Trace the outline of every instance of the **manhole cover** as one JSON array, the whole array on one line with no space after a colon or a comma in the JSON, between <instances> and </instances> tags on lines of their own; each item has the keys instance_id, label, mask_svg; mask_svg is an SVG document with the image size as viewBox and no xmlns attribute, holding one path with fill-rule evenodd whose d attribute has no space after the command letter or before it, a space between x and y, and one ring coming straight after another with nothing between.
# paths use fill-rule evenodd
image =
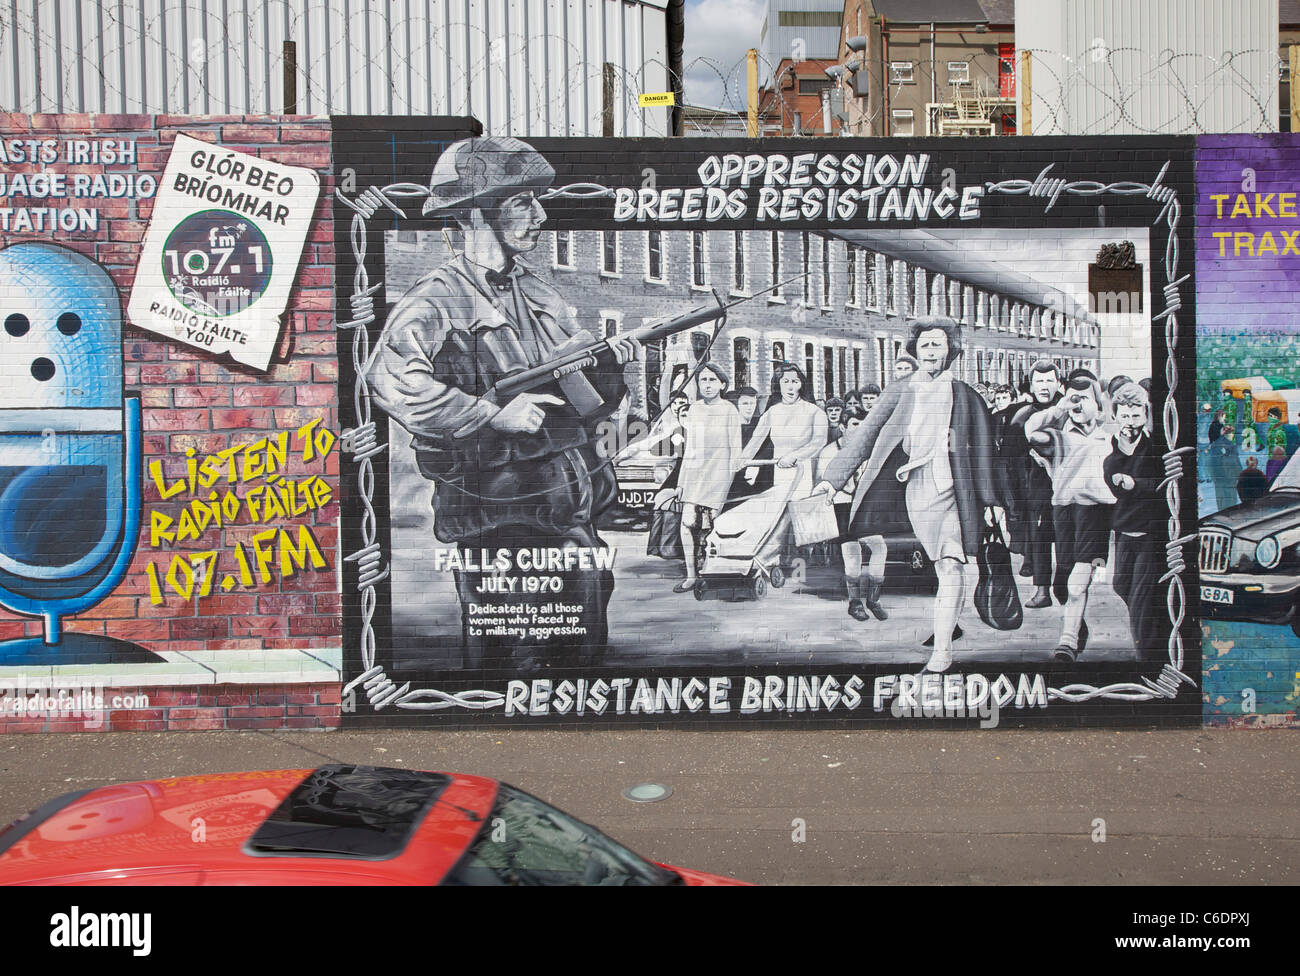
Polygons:
<instances>
[{"instance_id":1,"label":"manhole cover","mask_svg":"<svg viewBox=\"0 0 1300 976\"><path fill-rule=\"evenodd\" d=\"M653 802L664 799L672 794L672 789L664 785L648 783L643 783L631 787L623 791L623 796L634 802Z\"/></svg>"}]
</instances>

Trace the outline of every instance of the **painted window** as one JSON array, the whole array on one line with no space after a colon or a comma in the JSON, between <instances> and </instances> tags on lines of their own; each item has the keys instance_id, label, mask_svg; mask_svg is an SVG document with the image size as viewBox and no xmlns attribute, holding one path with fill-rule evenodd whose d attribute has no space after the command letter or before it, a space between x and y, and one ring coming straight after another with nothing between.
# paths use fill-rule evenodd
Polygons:
<instances>
[{"instance_id":1,"label":"painted window","mask_svg":"<svg viewBox=\"0 0 1300 976\"><path fill-rule=\"evenodd\" d=\"M864 255L864 260L865 308L873 310L880 310L879 281L879 256L873 252L867 250Z\"/></svg>"},{"instance_id":2,"label":"painted window","mask_svg":"<svg viewBox=\"0 0 1300 976\"><path fill-rule=\"evenodd\" d=\"M646 246L647 262L646 275L649 280L656 281L664 281L663 231L657 230L647 230L646 235Z\"/></svg>"},{"instance_id":3,"label":"painted window","mask_svg":"<svg viewBox=\"0 0 1300 976\"><path fill-rule=\"evenodd\" d=\"M810 240L808 232L803 232L801 239L802 286L803 304L807 306L811 305L812 287L810 271Z\"/></svg>"},{"instance_id":4,"label":"painted window","mask_svg":"<svg viewBox=\"0 0 1300 976\"><path fill-rule=\"evenodd\" d=\"M832 293L831 264L830 260L831 242L830 237L821 237L821 267L822 289L822 305L826 308L831 307Z\"/></svg>"},{"instance_id":5,"label":"painted window","mask_svg":"<svg viewBox=\"0 0 1300 976\"><path fill-rule=\"evenodd\" d=\"M770 262L771 276L770 285L776 286L781 280L781 233L773 230L770 234L770 246L771 258ZM769 300L780 299L782 290L778 287L769 293Z\"/></svg>"},{"instance_id":6,"label":"painted window","mask_svg":"<svg viewBox=\"0 0 1300 976\"><path fill-rule=\"evenodd\" d=\"M733 232L733 275L732 288L733 292L743 293L747 292L746 247L746 241L745 232L737 230Z\"/></svg>"},{"instance_id":7,"label":"painted window","mask_svg":"<svg viewBox=\"0 0 1300 976\"><path fill-rule=\"evenodd\" d=\"M846 304L850 306L856 306L858 301L858 248L851 244L846 244Z\"/></svg>"},{"instance_id":8,"label":"painted window","mask_svg":"<svg viewBox=\"0 0 1300 976\"><path fill-rule=\"evenodd\" d=\"M751 340L746 337L736 337L733 341L733 367L732 371L733 381L733 389L753 385L751 354Z\"/></svg>"},{"instance_id":9,"label":"painted window","mask_svg":"<svg viewBox=\"0 0 1300 976\"><path fill-rule=\"evenodd\" d=\"M610 231L602 231L601 267L602 273L611 275L619 273L619 237L618 232Z\"/></svg>"},{"instance_id":10,"label":"painted window","mask_svg":"<svg viewBox=\"0 0 1300 976\"><path fill-rule=\"evenodd\" d=\"M558 268L573 268L572 230L555 231L554 238L555 251L554 256L554 266Z\"/></svg>"},{"instance_id":11,"label":"painted window","mask_svg":"<svg viewBox=\"0 0 1300 976\"><path fill-rule=\"evenodd\" d=\"M691 240L692 284L697 287L705 287L707 283L705 246L705 234L701 231L691 231Z\"/></svg>"}]
</instances>

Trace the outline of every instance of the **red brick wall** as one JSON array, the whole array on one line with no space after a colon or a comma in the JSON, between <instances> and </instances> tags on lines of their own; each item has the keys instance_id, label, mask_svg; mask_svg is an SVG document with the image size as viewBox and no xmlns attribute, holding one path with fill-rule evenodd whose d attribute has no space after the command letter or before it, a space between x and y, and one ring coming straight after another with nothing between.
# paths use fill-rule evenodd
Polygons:
<instances>
[{"instance_id":1,"label":"red brick wall","mask_svg":"<svg viewBox=\"0 0 1300 976\"><path fill-rule=\"evenodd\" d=\"M339 725L340 691L337 682L287 685L211 685L187 688L131 687L104 689L105 709L84 714L57 713L28 717L24 715L0 715L0 733L79 731L153 731L271 729L311 729L334 728ZM112 708L110 695L144 701L133 708Z\"/></svg>"},{"instance_id":2,"label":"red brick wall","mask_svg":"<svg viewBox=\"0 0 1300 976\"><path fill-rule=\"evenodd\" d=\"M138 156L135 165L0 164L5 175L50 171L99 173L150 174L159 180L178 132L283 164L313 168L321 178L321 193L288 306L277 361L265 375L124 324L123 345L126 390L140 394L143 411L145 484L139 546L126 577L110 596L83 615L65 619L66 631L110 635L155 650L198 650L337 647L340 642L340 607L335 568L339 490L336 446L325 462L295 463L292 445L286 478L319 474L336 499L323 508L278 524L297 537L299 523L310 526L328 566L248 588L238 585L226 592L214 585L210 597L186 600L164 589L165 603L151 603L146 565L153 561L163 579L174 551L218 550L217 577L237 571L233 547L269 525L249 525L246 511L232 524L170 549L149 547L149 513L153 508L177 518L183 501L161 502L147 471L150 461L161 460L168 478L183 476L188 447L203 455L298 427L319 418L320 425L337 434L335 338L333 320L333 232L331 216L330 127L327 119L292 117L101 115L0 115L0 139L112 139L135 140ZM0 247L24 241L53 241L92 257L113 276L125 310L154 199L32 199L13 197L0 201L4 207L97 207L100 225L93 232L0 232ZM41 634L41 622L0 611L0 640ZM168 707L165 720L171 728L183 720ZM201 705L195 721L212 718ZM245 715L244 721L273 716Z\"/></svg>"}]
</instances>

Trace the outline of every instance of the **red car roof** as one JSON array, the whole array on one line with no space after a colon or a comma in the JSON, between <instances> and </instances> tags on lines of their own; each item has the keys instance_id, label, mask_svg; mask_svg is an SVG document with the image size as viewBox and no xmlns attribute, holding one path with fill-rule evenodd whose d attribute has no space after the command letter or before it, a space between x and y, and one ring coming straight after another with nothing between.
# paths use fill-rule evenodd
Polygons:
<instances>
[{"instance_id":1,"label":"red car roof","mask_svg":"<svg viewBox=\"0 0 1300 976\"><path fill-rule=\"evenodd\" d=\"M207 775L106 786L87 792L30 829L15 842L0 832L0 849L11 843L0 856L0 883L112 883L129 875L147 883L218 884L327 884L333 879L346 884L436 884L453 866L483 826L499 788L496 780L443 773L447 781L398 855L380 860L331 855L258 854L246 852L246 841L314 771L301 769ZM28 826L21 822L10 830L21 831Z\"/></svg>"}]
</instances>

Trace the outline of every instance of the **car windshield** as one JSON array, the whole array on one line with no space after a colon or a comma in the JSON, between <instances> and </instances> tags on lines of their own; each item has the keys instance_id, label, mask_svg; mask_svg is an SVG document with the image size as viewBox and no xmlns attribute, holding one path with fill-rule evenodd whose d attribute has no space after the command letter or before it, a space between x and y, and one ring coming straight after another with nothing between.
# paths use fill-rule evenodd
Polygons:
<instances>
[{"instance_id":1,"label":"car windshield","mask_svg":"<svg viewBox=\"0 0 1300 976\"><path fill-rule=\"evenodd\" d=\"M445 885L491 886L496 885L671 885L684 883L678 875L645 860L585 824L515 788L502 784L490 815L473 844L443 881Z\"/></svg>"}]
</instances>

